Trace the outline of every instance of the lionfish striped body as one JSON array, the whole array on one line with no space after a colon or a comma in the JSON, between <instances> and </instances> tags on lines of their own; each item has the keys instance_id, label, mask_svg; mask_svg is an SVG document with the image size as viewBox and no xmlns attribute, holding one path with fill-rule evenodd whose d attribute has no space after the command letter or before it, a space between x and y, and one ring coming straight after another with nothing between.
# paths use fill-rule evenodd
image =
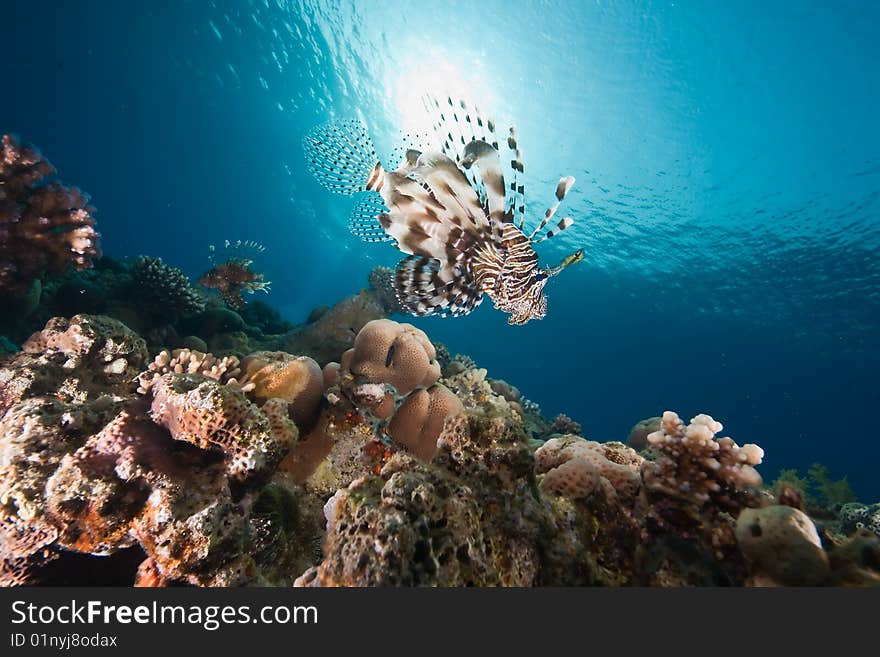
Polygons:
<instances>
[{"instance_id":1,"label":"lionfish striped body","mask_svg":"<svg viewBox=\"0 0 880 657\"><path fill-rule=\"evenodd\" d=\"M546 316L547 300L543 290L548 279L584 257L580 250L555 268L541 269L533 245L570 226L573 220L564 218L536 240L535 236L549 223L575 179L564 177L557 186L555 203L546 212L541 224L528 236L523 230L524 203L523 166L513 127L506 142L511 152L511 183L505 184L494 123L469 110L463 100L456 104L449 97L447 110L435 99L426 99L426 106L439 117L434 129L442 146L438 153L408 149L396 171L383 168L363 124L353 121L321 125L304 138L304 148L313 174L329 190L344 194L364 193L351 214L349 225L351 232L368 242L395 240L399 250L409 255L397 265L395 284L400 305L414 315L458 316L468 314L482 302L484 295L491 298L496 308L510 314L509 324L521 324Z\"/></svg>"}]
</instances>

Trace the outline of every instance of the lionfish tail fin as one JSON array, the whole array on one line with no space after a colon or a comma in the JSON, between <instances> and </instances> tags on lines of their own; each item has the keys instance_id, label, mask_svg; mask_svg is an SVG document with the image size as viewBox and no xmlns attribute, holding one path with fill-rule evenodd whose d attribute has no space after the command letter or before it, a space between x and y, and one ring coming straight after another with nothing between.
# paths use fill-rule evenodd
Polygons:
<instances>
[{"instance_id":1,"label":"lionfish tail fin","mask_svg":"<svg viewBox=\"0 0 880 657\"><path fill-rule=\"evenodd\" d=\"M545 216L529 237L532 238L542 230L555 215L560 205L574 184L575 178L571 176L567 176L560 179L557 185L554 202L545 212ZM564 219L558 224L559 232L571 225L571 219ZM555 231L551 230L536 242L553 236ZM567 220L567 224L563 225Z\"/></svg>"},{"instance_id":2,"label":"lionfish tail fin","mask_svg":"<svg viewBox=\"0 0 880 657\"><path fill-rule=\"evenodd\" d=\"M347 120L343 121L333 121L317 126L303 138L303 147L310 171L320 183L331 192L348 195L367 190L376 190L380 188L384 177L384 172L366 127L359 120Z\"/></svg>"},{"instance_id":3,"label":"lionfish tail fin","mask_svg":"<svg viewBox=\"0 0 880 657\"><path fill-rule=\"evenodd\" d=\"M451 266L436 259L418 256L409 256L398 264L395 277L395 288L398 300L403 309L416 316L459 316L468 314L482 302L483 294L471 276L457 274Z\"/></svg>"}]
</instances>

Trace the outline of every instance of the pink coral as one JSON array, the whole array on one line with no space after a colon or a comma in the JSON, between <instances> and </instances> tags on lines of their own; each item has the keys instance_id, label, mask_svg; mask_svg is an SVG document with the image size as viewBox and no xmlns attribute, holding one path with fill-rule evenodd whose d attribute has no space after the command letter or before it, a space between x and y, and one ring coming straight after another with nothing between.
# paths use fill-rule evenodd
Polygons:
<instances>
[{"instance_id":1,"label":"pink coral","mask_svg":"<svg viewBox=\"0 0 880 657\"><path fill-rule=\"evenodd\" d=\"M724 427L707 414L696 415L687 426L675 412L665 411L662 416L660 430L647 435L648 446L657 450L658 454L652 461L646 461L642 469L642 478L647 488L654 493L684 500L700 507L711 501L722 507L736 509L752 505L757 487L761 485L762 479L754 467L762 462L764 452L759 446L752 444L738 446L730 437L714 438Z\"/></svg>"},{"instance_id":2,"label":"pink coral","mask_svg":"<svg viewBox=\"0 0 880 657\"><path fill-rule=\"evenodd\" d=\"M46 181L56 170L33 148L19 145L10 135L3 135L0 156L0 290L18 294L27 290L31 283L47 272L61 272L69 265L82 269L91 267L92 260L100 257L99 234L95 231L94 208L88 205L88 197L79 190L56 181Z\"/></svg>"},{"instance_id":3,"label":"pink coral","mask_svg":"<svg viewBox=\"0 0 880 657\"><path fill-rule=\"evenodd\" d=\"M552 438L535 451L535 468L537 473L545 473L541 483L542 489L549 493L574 498L587 497L601 485L609 493L628 503L632 502L640 489L639 467L642 460L634 451L619 443L601 443L585 440L577 436L569 435L559 438Z\"/></svg>"}]
</instances>

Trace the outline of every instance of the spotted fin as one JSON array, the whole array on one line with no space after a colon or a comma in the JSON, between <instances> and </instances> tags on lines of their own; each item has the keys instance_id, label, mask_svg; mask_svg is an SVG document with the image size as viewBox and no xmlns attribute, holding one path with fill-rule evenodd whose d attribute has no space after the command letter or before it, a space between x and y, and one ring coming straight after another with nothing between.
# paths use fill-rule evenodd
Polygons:
<instances>
[{"instance_id":1,"label":"spotted fin","mask_svg":"<svg viewBox=\"0 0 880 657\"><path fill-rule=\"evenodd\" d=\"M348 226L351 233L366 242L383 242L390 241L394 238L386 232L382 225L382 217L388 214L388 210L379 194L373 191L363 195L353 209L349 219Z\"/></svg>"},{"instance_id":2,"label":"spotted fin","mask_svg":"<svg viewBox=\"0 0 880 657\"><path fill-rule=\"evenodd\" d=\"M477 140L485 141L497 150L498 146L494 121L482 116L478 108L464 100L454 100L450 95L441 100L433 96L428 95L423 98L426 111L431 116L436 139L442 152L457 163L463 158L465 146L472 141Z\"/></svg>"},{"instance_id":3,"label":"spotted fin","mask_svg":"<svg viewBox=\"0 0 880 657\"><path fill-rule=\"evenodd\" d=\"M334 121L317 126L303 138L303 146L309 169L319 183L332 192L349 195L371 188L371 182L381 170L379 159L365 126L358 120Z\"/></svg>"},{"instance_id":4,"label":"spotted fin","mask_svg":"<svg viewBox=\"0 0 880 657\"><path fill-rule=\"evenodd\" d=\"M471 313L482 301L483 295L470 273L457 273L461 266L457 268L450 264L444 265L435 259L416 256L410 256L398 263L395 279L395 287L399 303L408 312L417 316L461 316Z\"/></svg>"}]
</instances>

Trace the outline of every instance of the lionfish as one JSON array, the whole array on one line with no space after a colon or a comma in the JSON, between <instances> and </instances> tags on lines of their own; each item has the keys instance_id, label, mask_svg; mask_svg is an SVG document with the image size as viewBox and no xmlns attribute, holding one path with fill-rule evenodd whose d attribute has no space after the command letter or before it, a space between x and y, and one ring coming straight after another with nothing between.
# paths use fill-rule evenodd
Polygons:
<instances>
[{"instance_id":1,"label":"lionfish","mask_svg":"<svg viewBox=\"0 0 880 657\"><path fill-rule=\"evenodd\" d=\"M254 272L251 268L253 260L238 253L248 251L262 253L265 247L251 240L231 242L226 240L224 246L226 252L230 254L220 264L216 260L216 249L214 245L209 246L209 259L213 267L199 278L199 283L207 288L216 289L221 299L233 309L239 310L245 305L244 292L251 294L258 290L268 293L271 283L263 280L264 275Z\"/></svg>"},{"instance_id":2,"label":"lionfish","mask_svg":"<svg viewBox=\"0 0 880 657\"><path fill-rule=\"evenodd\" d=\"M366 192L353 209L349 222L350 231L368 243L395 240L397 248L408 255L396 266L395 291L403 309L414 315L462 316L471 313L487 295L498 309L509 314L508 323L517 325L546 316L547 298L543 291L548 279L583 259L583 250L575 251L554 268L540 268L534 245L573 225L570 217L563 218L541 235L574 183L574 177L563 177L556 186L555 200L531 234L524 233L525 212L522 155L513 126L508 130L507 145L511 155L509 188L505 182L494 121L482 118L477 108L448 97L444 103L429 97L424 99L426 108L436 118L433 128L442 150L429 153L409 147L397 169L389 172L380 162L366 128L357 120L327 123L314 128L302 141L311 172L329 191L347 195Z\"/></svg>"}]
</instances>

